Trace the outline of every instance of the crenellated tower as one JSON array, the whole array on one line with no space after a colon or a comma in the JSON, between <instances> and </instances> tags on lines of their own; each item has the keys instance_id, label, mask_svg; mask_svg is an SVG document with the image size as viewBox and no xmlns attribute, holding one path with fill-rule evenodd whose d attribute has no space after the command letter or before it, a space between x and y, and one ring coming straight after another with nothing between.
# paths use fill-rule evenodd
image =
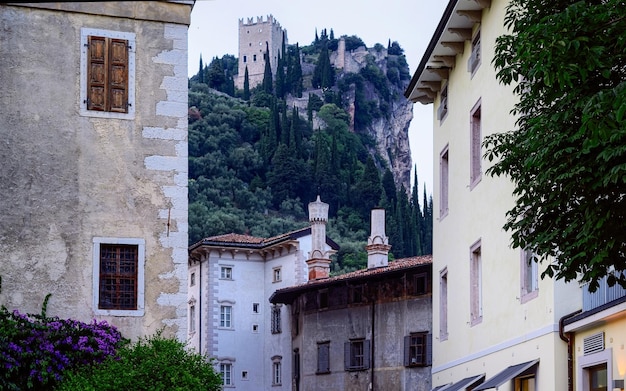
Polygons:
<instances>
[{"instance_id":1,"label":"crenellated tower","mask_svg":"<svg viewBox=\"0 0 626 391\"><path fill-rule=\"evenodd\" d=\"M278 21L270 14L265 20L262 16L256 18L256 23L253 18L248 18L245 24L243 18L239 19L239 51L238 76L236 80L236 85L238 89L243 89L245 71L246 67L248 68L249 80L250 89L262 83L263 79L265 66L264 55L267 46L269 50L272 75L276 75L278 55L281 51L283 36L285 37L285 44L287 44L287 31L283 29Z\"/></svg>"}]
</instances>

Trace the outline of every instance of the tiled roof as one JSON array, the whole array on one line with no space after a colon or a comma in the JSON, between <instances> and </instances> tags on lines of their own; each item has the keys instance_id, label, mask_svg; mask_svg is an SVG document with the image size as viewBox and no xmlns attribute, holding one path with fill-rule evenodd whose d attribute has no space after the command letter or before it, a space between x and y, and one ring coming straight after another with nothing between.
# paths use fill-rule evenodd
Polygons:
<instances>
[{"instance_id":1,"label":"tiled roof","mask_svg":"<svg viewBox=\"0 0 626 391\"><path fill-rule=\"evenodd\" d=\"M270 298L271 303L274 299L281 300L292 298L296 295L311 289L318 289L325 285L330 285L345 281L372 278L395 272L411 269L416 267L428 265L432 264L432 255L424 255L399 259L389 262L387 266L370 269L363 269L336 276L315 280L311 280L303 284L285 288L275 291Z\"/></svg>"},{"instance_id":2,"label":"tiled roof","mask_svg":"<svg viewBox=\"0 0 626 391\"><path fill-rule=\"evenodd\" d=\"M312 280L303 285L312 285L317 283L321 283L346 280L376 275L411 268L419 265L432 264L432 255L425 255L399 259L398 260L390 261L387 266L370 269L363 269L336 276L330 277L326 279Z\"/></svg>"},{"instance_id":3,"label":"tiled roof","mask_svg":"<svg viewBox=\"0 0 626 391\"><path fill-rule=\"evenodd\" d=\"M231 233L209 237L205 238L189 247L190 251L194 250L202 246L244 247L249 247L257 249L262 248L290 240L294 240L311 233L311 227L307 226L293 231L268 238L264 238L241 234ZM337 244L328 237L326 241L332 248L336 250L339 248Z\"/></svg>"}]
</instances>

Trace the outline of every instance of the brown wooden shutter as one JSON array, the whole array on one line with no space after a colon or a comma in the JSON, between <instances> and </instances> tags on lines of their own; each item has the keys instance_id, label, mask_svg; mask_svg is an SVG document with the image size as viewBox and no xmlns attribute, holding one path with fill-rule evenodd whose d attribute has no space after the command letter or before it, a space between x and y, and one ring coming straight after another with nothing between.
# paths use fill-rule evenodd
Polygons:
<instances>
[{"instance_id":1,"label":"brown wooden shutter","mask_svg":"<svg viewBox=\"0 0 626 391\"><path fill-rule=\"evenodd\" d=\"M107 56L107 46L105 37L88 36L88 53L87 76L87 110L106 111L107 102L106 91L108 71Z\"/></svg>"},{"instance_id":2,"label":"brown wooden shutter","mask_svg":"<svg viewBox=\"0 0 626 391\"><path fill-rule=\"evenodd\" d=\"M128 41L120 39L110 39L109 44L109 86L108 96L109 106L108 110L112 112L128 113Z\"/></svg>"}]
</instances>

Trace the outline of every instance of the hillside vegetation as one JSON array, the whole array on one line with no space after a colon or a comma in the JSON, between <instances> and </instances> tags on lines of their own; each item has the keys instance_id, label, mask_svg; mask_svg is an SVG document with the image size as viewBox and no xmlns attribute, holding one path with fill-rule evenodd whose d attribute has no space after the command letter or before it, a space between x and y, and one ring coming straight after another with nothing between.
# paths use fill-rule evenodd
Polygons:
<instances>
[{"instance_id":1,"label":"hillside vegetation","mask_svg":"<svg viewBox=\"0 0 626 391\"><path fill-rule=\"evenodd\" d=\"M301 48L297 45L285 47L276 76L267 71L263 83L254 89L236 90L233 81L237 71L237 59L229 55L213 59L207 67L200 64L199 72L189 81L189 216L190 242L195 243L203 238L231 232L267 237L308 226L307 205L318 196L330 205L330 219L327 232L342 247L332 265L334 274L366 266L365 246L369 233L370 210L375 207L384 207L387 212L387 235L390 240L392 256L397 258L430 253L432 248L432 201L424 192L421 205L415 177L412 191L408 192L402 180L393 174L389 163L395 156L381 156L376 140L368 130L377 118L391 117L410 76L402 50L397 43L389 44L387 49L377 44L380 59L386 53L384 64L369 58L357 74L334 69L329 60L337 43L331 32L330 38L325 31L309 46ZM361 39L346 36L346 46L364 46ZM294 101L306 96L306 107L299 107Z\"/></svg>"}]
</instances>

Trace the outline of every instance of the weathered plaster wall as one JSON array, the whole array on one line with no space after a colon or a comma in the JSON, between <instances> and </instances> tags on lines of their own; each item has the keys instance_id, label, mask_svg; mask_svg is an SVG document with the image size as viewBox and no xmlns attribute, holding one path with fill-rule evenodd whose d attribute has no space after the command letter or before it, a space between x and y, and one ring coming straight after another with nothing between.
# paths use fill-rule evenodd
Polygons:
<instances>
[{"instance_id":1,"label":"weathered plaster wall","mask_svg":"<svg viewBox=\"0 0 626 391\"><path fill-rule=\"evenodd\" d=\"M164 328L167 335L186 336L187 234L187 26L97 15L0 5L0 99L1 165L0 210L0 273L3 282L0 303L23 311L38 312L46 293L52 293L48 314L87 320L93 319L92 243L93 237L124 237L145 239L145 315L140 317L103 317L120 328L125 336L134 338ZM80 27L136 33L136 113L133 121L79 116Z\"/></svg>"}]
</instances>

